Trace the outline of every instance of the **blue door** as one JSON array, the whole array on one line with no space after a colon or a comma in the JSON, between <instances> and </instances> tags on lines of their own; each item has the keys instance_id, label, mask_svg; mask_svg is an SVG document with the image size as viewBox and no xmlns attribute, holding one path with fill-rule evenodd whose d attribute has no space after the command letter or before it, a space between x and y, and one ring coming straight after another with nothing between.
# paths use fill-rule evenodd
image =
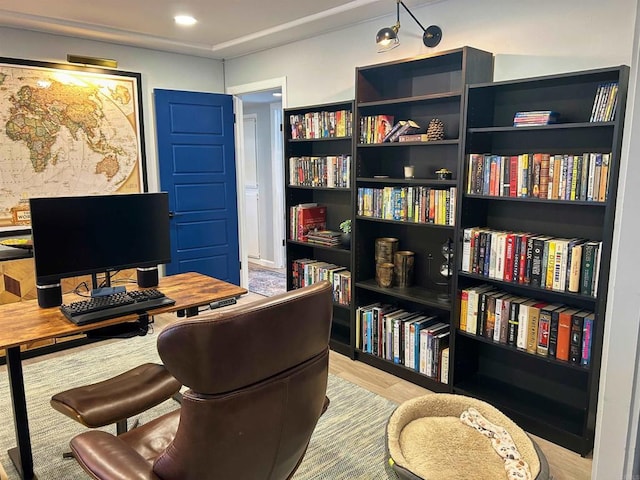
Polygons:
<instances>
[{"instance_id":1,"label":"blue door","mask_svg":"<svg viewBox=\"0 0 640 480\"><path fill-rule=\"evenodd\" d=\"M161 190L168 192L170 209L172 213L171 228L172 262L166 265L167 275L192 271L201 273L239 285L240 272L234 131L234 118L232 97L228 95L154 89L160 184Z\"/></svg>"}]
</instances>

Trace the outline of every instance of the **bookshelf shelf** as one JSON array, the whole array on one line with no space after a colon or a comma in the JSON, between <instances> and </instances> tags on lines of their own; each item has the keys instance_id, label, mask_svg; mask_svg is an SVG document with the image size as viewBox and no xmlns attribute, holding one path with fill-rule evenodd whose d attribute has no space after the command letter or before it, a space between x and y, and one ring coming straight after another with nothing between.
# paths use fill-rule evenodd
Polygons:
<instances>
[{"instance_id":1,"label":"bookshelf shelf","mask_svg":"<svg viewBox=\"0 0 640 480\"><path fill-rule=\"evenodd\" d=\"M402 148L419 146L424 147L432 147L446 145L458 145L459 141L456 137L455 139L450 139L434 141L416 142L398 142L376 143L358 143L356 148Z\"/></svg>"},{"instance_id":2,"label":"bookshelf shelf","mask_svg":"<svg viewBox=\"0 0 640 480\"><path fill-rule=\"evenodd\" d=\"M456 180L446 180L424 179L416 178L412 179L396 178L381 178L359 177L355 180L361 184L367 183L370 184L393 185L416 185L436 187L440 187L445 186L449 187L458 185Z\"/></svg>"},{"instance_id":3,"label":"bookshelf shelf","mask_svg":"<svg viewBox=\"0 0 640 480\"><path fill-rule=\"evenodd\" d=\"M459 191L455 243L467 253L470 232L479 240L478 249L485 243L490 273L492 254L500 267L511 263L519 255L518 267L502 278L508 278L523 266L525 278L532 278L534 261L538 262L536 282L552 281L557 290L478 275L479 256L475 265L462 267L462 259L455 264L455 299L452 312L456 332L453 341L452 391L484 399L506 413L528 431L584 455L591 451L594 439L603 337L625 103L629 71L625 65L608 68L509 81L470 85L466 90L464 146L460 161L460 173L465 187ZM537 313L549 304L565 308L565 329L570 324L570 334L563 338L573 358L589 360L588 366L542 356L475 334L475 318L481 326L489 314L483 306L493 304L499 301L510 323L517 322L521 304ZM617 108L613 121L591 122L605 85L617 82ZM538 110L559 112L561 124L512 127L515 113ZM545 316L544 322L527 310L539 333L527 333L543 349L558 329L561 314ZM461 328L462 308L469 321L469 310L462 297L482 285L488 285L489 291L472 294L471 327ZM480 195L487 192L488 183L492 192L525 194L535 192L542 198ZM546 171L546 159L561 166L553 172L557 177ZM511 239L513 250L502 249L502 234ZM580 293L567 292L569 281L578 282ZM559 200L560 192L580 200ZM510 170L515 167L515 177L506 176L505 169ZM594 321L583 321L588 311ZM484 251L482 267L487 272ZM574 268L568 263L574 257ZM480 307L478 318L474 307Z\"/></svg>"},{"instance_id":4,"label":"bookshelf shelf","mask_svg":"<svg viewBox=\"0 0 640 480\"><path fill-rule=\"evenodd\" d=\"M415 227L433 229L441 229L443 230L454 231L454 226L436 224L432 223L422 222L418 222L395 220L384 219L382 218L357 215L356 219L370 222L383 223L394 224L398 224Z\"/></svg>"},{"instance_id":5,"label":"bookshelf shelf","mask_svg":"<svg viewBox=\"0 0 640 480\"><path fill-rule=\"evenodd\" d=\"M349 192L351 188L335 187L323 187L317 186L295 185L288 185L288 188L292 189L311 190L319 190L330 191L341 192L339 191Z\"/></svg>"},{"instance_id":6,"label":"bookshelf shelf","mask_svg":"<svg viewBox=\"0 0 640 480\"><path fill-rule=\"evenodd\" d=\"M469 128L467 132L469 134L481 134L519 132L526 132L524 131L534 132L543 130L557 130L580 129L607 128L615 127L615 122L578 122L576 123L559 123L546 125L518 126L519 127L511 126L481 127L477 128Z\"/></svg>"},{"instance_id":7,"label":"bookshelf shelf","mask_svg":"<svg viewBox=\"0 0 640 480\"><path fill-rule=\"evenodd\" d=\"M552 301L568 301L577 302L586 308L589 307L593 308L593 306L597 301L597 297L564 291L545 289L515 282L509 282L463 271L459 271L458 276L469 279L477 280L482 282L512 289L518 293L538 297L543 297L548 298Z\"/></svg>"},{"instance_id":8,"label":"bookshelf shelf","mask_svg":"<svg viewBox=\"0 0 640 480\"><path fill-rule=\"evenodd\" d=\"M348 142L352 140L352 137L348 136L343 137L332 137L310 138L306 138L294 139L288 138L286 142L294 144L296 143L317 142L341 142L346 141Z\"/></svg>"},{"instance_id":9,"label":"bookshelf shelf","mask_svg":"<svg viewBox=\"0 0 640 480\"><path fill-rule=\"evenodd\" d=\"M532 359L537 362L546 363L550 363L565 368L578 371L587 374L590 368L561 361L551 357L537 355L511 345L503 344L479 335L474 335L464 331L457 329L456 333L469 339L476 342L480 342L491 345L493 347L510 351L518 355L524 355Z\"/></svg>"},{"instance_id":10,"label":"bookshelf shelf","mask_svg":"<svg viewBox=\"0 0 640 480\"><path fill-rule=\"evenodd\" d=\"M435 94L423 95L399 98L377 101L364 102L358 103L358 108L361 109L373 108L390 106L407 104L426 103L445 101L455 99L459 100L462 96L462 91L452 91L450 92L444 92Z\"/></svg>"},{"instance_id":11,"label":"bookshelf shelf","mask_svg":"<svg viewBox=\"0 0 640 480\"><path fill-rule=\"evenodd\" d=\"M580 207L605 207L607 206L606 202L594 201L566 200L543 199L532 197L522 197L520 198L516 197L496 196L464 193L462 198L471 199L497 201L516 202L545 204L564 205Z\"/></svg>"},{"instance_id":12,"label":"bookshelf shelf","mask_svg":"<svg viewBox=\"0 0 640 480\"><path fill-rule=\"evenodd\" d=\"M328 246L311 242L307 242L294 240L287 240L287 244L301 246L315 249L326 250L333 252L344 254L350 254L350 249L339 247Z\"/></svg>"},{"instance_id":13,"label":"bookshelf shelf","mask_svg":"<svg viewBox=\"0 0 640 480\"><path fill-rule=\"evenodd\" d=\"M360 350L356 350L356 359L372 366L380 370L387 372L428 389L434 392L444 393L449 391L449 386L433 379L420 373L415 370L368 353L363 352Z\"/></svg>"},{"instance_id":14,"label":"bookshelf shelf","mask_svg":"<svg viewBox=\"0 0 640 480\"><path fill-rule=\"evenodd\" d=\"M284 116L285 207L289 213L293 207L302 204L315 204L326 207L326 229L338 232L341 222L352 219L353 187L352 163L353 145L353 100L285 109ZM287 222L288 238L286 242L287 290L292 289L301 282L300 272L293 269L300 264L299 260L308 259L325 268L327 279L333 282L335 291L348 295L350 280L348 276L352 270L352 250L341 245L333 246L298 240L291 235L293 220L290 213ZM351 327L352 323L352 303L334 301L330 348L350 358L354 357ZM304 284L313 283L320 280L322 273L315 269L304 278ZM313 177L314 183L325 185L340 185L335 187L329 186L292 185L292 183L312 183L300 181L301 177ZM332 131L341 132L340 136L322 136L318 138L305 138L320 130L325 134ZM329 265L344 269L331 274ZM329 168L334 168L334 172L329 175ZM318 172L326 172L325 178Z\"/></svg>"},{"instance_id":15,"label":"bookshelf shelf","mask_svg":"<svg viewBox=\"0 0 640 480\"><path fill-rule=\"evenodd\" d=\"M419 305L426 306L439 310L448 311L451 306L450 297L443 301L438 296L439 292L434 291L424 287L415 286L409 287L381 287L376 284L375 280L370 279L357 282L355 287L368 290L380 294L405 300Z\"/></svg>"}]
</instances>

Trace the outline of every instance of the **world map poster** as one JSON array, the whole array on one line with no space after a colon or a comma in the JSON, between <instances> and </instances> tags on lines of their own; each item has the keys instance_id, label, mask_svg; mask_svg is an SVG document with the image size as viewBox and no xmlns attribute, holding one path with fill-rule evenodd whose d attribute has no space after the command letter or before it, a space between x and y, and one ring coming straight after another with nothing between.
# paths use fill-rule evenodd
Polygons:
<instances>
[{"instance_id":1,"label":"world map poster","mask_svg":"<svg viewBox=\"0 0 640 480\"><path fill-rule=\"evenodd\" d=\"M0 228L29 224L28 201L30 197L125 193L144 191L144 151L140 125L141 113L139 90L139 74L99 69L73 69L65 65L22 62L12 59L0 59Z\"/></svg>"}]
</instances>

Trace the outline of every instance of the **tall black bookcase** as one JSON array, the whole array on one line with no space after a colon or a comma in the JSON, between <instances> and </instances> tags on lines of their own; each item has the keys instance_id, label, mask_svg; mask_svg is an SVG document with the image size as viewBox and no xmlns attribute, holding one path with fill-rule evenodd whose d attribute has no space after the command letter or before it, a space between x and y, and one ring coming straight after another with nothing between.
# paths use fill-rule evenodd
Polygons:
<instances>
[{"instance_id":1,"label":"tall black bookcase","mask_svg":"<svg viewBox=\"0 0 640 480\"><path fill-rule=\"evenodd\" d=\"M359 307L378 301L408 310L439 316L443 322L450 322L452 305L450 293L455 287L455 276L448 287L440 273L442 245L454 239L453 213L443 221L434 222L393 219L363 209L364 197L374 191L392 190L408 192L422 187L423 193L430 189L451 196L446 202L450 212L455 212L455 195L451 195L459 186L461 175L458 169L458 159L461 154L463 100L465 84L491 81L493 74L493 54L469 47L464 47L427 56L356 68L356 97L354 123L355 151L355 175L353 212L354 226L352 247L354 264L352 273L354 312L352 323L354 354L357 359L434 391L449 391L449 385L380 356L365 352L354 332L362 333L356 313ZM398 250L414 252L412 286L379 287L375 280L375 239L382 237L398 238ZM367 119L383 115L394 122L412 120L424 131L433 119L441 120L445 138L433 141L381 142L367 138ZM437 180L436 171L443 168L452 172L452 179ZM414 166L413 178L405 178L404 166Z\"/></svg>"},{"instance_id":2,"label":"tall black bookcase","mask_svg":"<svg viewBox=\"0 0 640 480\"><path fill-rule=\"evenodd\" d=\"M456 284L459 297L463 290L485 284L511 295L533 299L541 304L561 304L571 308L595 312L595 318L591 332L591 356L587 366L557 359L551 355L535 353L457 328L452 344L455 351L452 375L452 392L481 398L507 413L526 430L585 455L593 447L603 337L621 143L628 78L628 66L609 68L501 82L472 85L468 87L463 140L464 150L459 167L465 182L459 193L459 205L455 240L460 250L463 246L465 228L478 227L507 232L524 232L528 235L542 235L554 238L580 238L600 242L600 262L597 289L590 293L544 288L525 282L501 280L462 269L462 259L456 263ZM477 185L478 180L489 175L489 169L479 173L469 157L474 154L508 156L537 153L578 159L588 153L596 156L610 154L606 198L590 199L568 193L563 200L542 198L539 191L521 195L519 188L515 197L494 191L489 195ZM514 115L518 112L553 111L559 114L557 124L514 126ZM610 120L594 114L598 95L604 95L608 84L617 84L616 115ZM452 310L455 326L460 327L461 298L457 298ZM471 181L476 182L476 188L470 188Z\"/></svg>"},{"instance_id":3,"label":"tall black bookcase","mask_svg":"<svg viewBox=\"0 0 640 480\"><path fill-rule=\"evenodd\" d=\"M352 257L350 245L326 246L291 239L290 232L291 224L290 207L301 204L314 203L326 207L326 228L338 232L341 223L352 218L352 188L353 180L352 153L353 100L285 109L284 114L285 207L286 211L287 239L286 245L287 291L293 288L293 265L295 260L310 259L345 267L347 271L352 272ZM333 350L353 358L351 322L353 302L335 302L330 344ZM339 186L325 185L317 179L323 176L322 169L326 167L325 158L338 156L347 162L342 171L342 182ZM304 169L303 180L293 178L297 173L297 168ZM293 167L292 162L300 162ZM351 292L342 292L347 296Z\"/></svg>"}]
</instances>

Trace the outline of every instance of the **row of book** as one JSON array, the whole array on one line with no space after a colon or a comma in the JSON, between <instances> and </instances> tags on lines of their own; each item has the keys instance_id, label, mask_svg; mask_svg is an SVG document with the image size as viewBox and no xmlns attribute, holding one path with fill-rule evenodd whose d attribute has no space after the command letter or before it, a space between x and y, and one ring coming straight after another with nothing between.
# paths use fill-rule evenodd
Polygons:
<instances>
[{"instance_id":1,"label":"row of book","mask_svg":"<svg viewBox=\"0 0 640 480\"><path fill-rule=\"evenodd\" d=\"M441 225L455 225L456 186L445 189L440 189L424 186L394 187L389 186L381 188L358 187L358 215L383 219L424 223L431 223Z\"/></svg>"},{"instance_id":2,"label":"row of book","mask_svg":"<svg viewBox=\"0 0 640 480\"><path fill-rule=\"evenodd\" d=\"M306 203L295 205L290 207L290 211L289 228L290 226L289 237L291 240L302 241L307 241L309 232L321 231L326 230L326 219L327 207L316 203Z\"/></svg>"},{"instance_id":3,"label":"row of book","mask_svg":"<svg viewBox=\"0 0 640 480\"><path fill-rule=\"evenodd\" d=\"M576 238L561 238L522 232L501 231L482 227L470 227L463 230L463 244L461 264L461 271L481 275L489 278L563 292L579 293L588 296L595 296L598 288L598 281L601 259L602 242Z\"/></svg>"},{"instance_id":4,"label":"row of book","mask_svg":"<svg viewBox=\"0 0 640 480\"><path fill-rule=\"evenodd\" d=\"M334 247L339 245L342 233L338 231L328 230L314 230L308 232L307 237L307 242L325 246Z\"/></svg>"},{"instance_id":5,"label":"row of book","mask_svg":"<svg viewBox=\"0 0 640 480\"><path fill-rule=\"evenodd\" d=\"M448 349L450 333L449 324L437 316L422 312L413 312L391 305L378 302L369 305L358 307L356 311L356 347L365 352L379 357L414 370L443 383L448 383Z\"/></svg>"},{"instance_id":6,"label":"row of book","mask_svg":"<svg viewBox=\"0 0 640 480\"><path fill-rule=\"evenodd\" d=\"M557 123L559 116L557 112L546 110L541 110L537 111L527 111L517 112L514 116L513 125L516 127L538 125L544 125Z\"/></svg>"},{"instance_id":7,"label":"row of book","mask_svg":"<svg viewBox=\"0 0 640 480\"><path fill-rule=\"evenodd\" d=\"M333 288L333 298L334 302L346 306L350 305L351 299L351 273L346 267L327 262L320 261L308 258L300 258L292 261L291 267L292 279L292 288L296 289L311 285L320 281L329 281Z\"/></svg>"},{"instance_id":8,"label":"row of book","mask_svg":"<svg viewBox=\"0 0 640 480\"><path fill-rule=\"evenodd\" d=\"M561 304L551 304L530 298L513 295L488 285L484 284L479 286L461 290L459 330L486 338L499 343L509 345L532 354L553 358L557 360L587 367L590 365L592 340L595 318L594 312L571 307Z\"/></svg>"},{"instance_id":9,"label":"row of book","mask_svg":"<svg viewBox=\"0 0 640 480\"><path fill-rule=\"evenodd\" d=\"M409 119L407 120L401 120L395 123L395 124L387 133L382 140L383 143L387 142L410 141L427 141L422 139L422 135L417 139L418 132L420 132L421 128L417 123Z\"/></svg>"},{"instance_id":10,"label":"row of book","mask_svg":"<svg viewBox=\"0 0 640 480\"><path fill-rule=\"evenodd\" d=\"M377 115L361 116L359 121L360 123L360 128L359 143L364 144L368 144L383 143L384 140L390 132L394 125L394 115L389 115L381 114Z\"/></svg>"},{"instance_id":11,"label":"row of book","mask_svg":"<svg viewBox=\"0 0 640 480\"><path fill-rule=\"evenodd\" d=\"M290 114L291 136L292 139L312 139L342 137L348 137L352 136L352 112L348 110L341 110L337 111L327 111L309 112L302 114Z\"/></svg>"},{"instance_id":12,"label":"row of book","mask_svg":"<svg viewBox=\"0 0 640 480\"><path fill-rule=\"evenodd\" d=\"M554 200L607 201L611 157L611 153L588 152L579 155L567 154L528 153L510 156L504 156L492 154L470 154L468 158L468 172L466 190L468 194L508 197L528 197Z\"/></svg>"},{"instance_id":13,"label":"row of book","mask_svg":"<svg viewBox=\"0 0 640 480\"><path fill-rule=\"evenodd\" d=\"M289 184L293 186L304 186L338 188L348 188L350 185L351 155L331 155L327 156L311 156L289 157Z\"/></svg>"},{"instance_id":14,"label":"row of book","mask_svg":"<svg viewBox=\"0 0 640 480\"><path fill-rule=\"evenodd\" d=\"M597 89L591 113L590 122L608 122L614 120L617 104L618 82L607 82L599 85Z\"/></svg>"}]
</instances>

